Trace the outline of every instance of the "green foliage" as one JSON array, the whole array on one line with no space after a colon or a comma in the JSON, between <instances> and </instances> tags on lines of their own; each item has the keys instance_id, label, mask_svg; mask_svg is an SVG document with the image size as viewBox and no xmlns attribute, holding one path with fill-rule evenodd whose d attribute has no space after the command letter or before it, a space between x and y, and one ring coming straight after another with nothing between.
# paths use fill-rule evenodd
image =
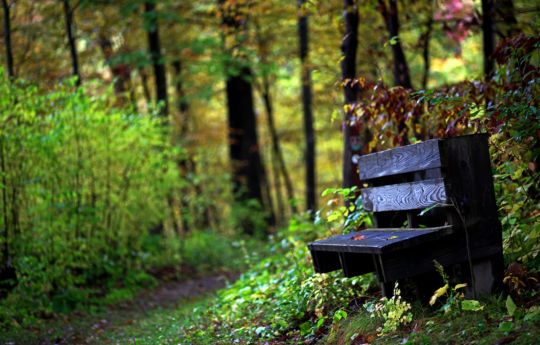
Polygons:
<instances>
[{"instance_id":1,"label":"green foliage","mask_svg":"<svg viewBox=\"0 0 540 345\"><path fill-rule=\"evenodd\" d=\"M485 307L475 300L464 300L464 294L457 290L467 287L467 283L461 284L457 284L452 288L450 288L450 283L449 278L446 274L442 265L436 261L434 261L435 267L441 276L445 284L444 286L436 290L428 303L433 306L438 299L444 296L446 299L439 311L445 314L450 313L459 314L462 310L471 311L479 311Z\"/></svg>"},{"instance_id":2,"label":"green foliage","mask_svg":"<svg viewBox=\"0 0 540 345\"><path fill-rule=\"evenodd\" d=\"M401 293L398 287L398 283L396 281L393 295L390 299L384 297L377 301L372 301L365 304L366 310L370 313L371 317L378 317L384 320L383 326L380 330L379 336L380 335L397 330L402 325L404 325L412 321L411 305L401 298Z\"/></svg>"},{"instance_id":3,"label":"green foliage","mask_svg":"<svg viewBox=\"0 0 540 345\"><path fill-rule=\"evenodd\" d=\"M348 316L345 309L353 298L366 289L371 284L373 277L369 275L352 278L340 278L338 273L320 275L314 273L310 256L305 241L298 237L294 237L286 230L274 238L270 247L271 255L243 274L237 282L227 289L220 292L214 306L210 309L208 322L188 331L186 339L194 343L202 342L201 338L205 333L208 341L225 344L240 340L247 342L284 338L291 339L313 337L316 332L327 324L328 315L333 315L332 319L335 323ZM291 231L297 233L310 224L313 232L322 230L301 217L290 222Z\"/></svg>"},{"instance_id":4,"label":"green foliage","mask_svg":"<svg viewBox=\"0 0 540 345\"><path fill-rule=\"evenodd\" d=\"M354 186L350 188L330 188L323 191L322 196L332 195L332 197L323 208L316 212L315 219L315 224L323 225L332 234L342 234L357 230L364 227L372 225L371 219L368 213L364 211L362 204L362 198L359 194L358 187Z\"/></svg>"},{"instance_id":5,"label":"green foliage","mask_svg":"<svg viewBox=\"0 0 540 345\"><path fill-rule=\"evenodd\" d=\"M148 242L148 230L165 221L167 208L165 201L170 190L181 183L174 163L180 152L169 143L168 136L157 115L140 115L129 109L116 108L110 92L101 96L86 96L86 89L76 89L69 85L61 85L47 94L41 94L35 86L18 80L15 84L4 83L0 84L0 153L1 162L0 191L3 205L0 211L2 265L11 264L17 272L18 284L11 297L1 303L3 311L13 303L15 296L32 301L35 310L52 307L57 311L67 311L86 300L92 289L122 281L130 283L128 278L137 271L149 267ZM160 249L166 256L172 248L163 242ZM175 233L166 231L163 236L174 239ZM0 68L0 79L4 80L3 72ZM133 283L142 283L136 277Z\"/></svg>"},{"instance_id":6,"label":"green foliage","mask_svg":"<svg viewBox=\"0 0 540 345\"><path fill-rule=\"evenodd\" d=\"M255 235L262 238L267 234L268 224L268 214L257 200L253 199L242 201L243 202L238 201L233 204L230 215L230 228L241 230L252 235Z\"/></svg>"}]
</instances>

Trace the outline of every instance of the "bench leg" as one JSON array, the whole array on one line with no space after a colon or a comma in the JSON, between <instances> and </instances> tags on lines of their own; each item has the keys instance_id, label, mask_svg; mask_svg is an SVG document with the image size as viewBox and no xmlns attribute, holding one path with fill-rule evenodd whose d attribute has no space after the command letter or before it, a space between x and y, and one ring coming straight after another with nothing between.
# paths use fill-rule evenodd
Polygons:
<instances>
[{"instance_id":1,"label":"bench leg","mask_svg":"<svg viewBox=\"0 0 540 345\"><path fill-rule=\"evenodd\" d=\"M491 294L501 289L504 272L504 260L502 254L500 253L495 255L478 260L473 261L473 273L475 282L474 291L477 297L484 294ZM470 291L472 294L472 289Z\"/></svg>"},{"instance_id":2,"label":"bench leg","mask_svg":"<svg viewBox=\"0 0 540 345\"><path fill-rule=\"evenodd\" d=\"M393 296L394 294L394 290L395 282L393 281L389 282L381 282L381 288L382 296L385 297L389 298Z\"/></svg>"}]
</instances>

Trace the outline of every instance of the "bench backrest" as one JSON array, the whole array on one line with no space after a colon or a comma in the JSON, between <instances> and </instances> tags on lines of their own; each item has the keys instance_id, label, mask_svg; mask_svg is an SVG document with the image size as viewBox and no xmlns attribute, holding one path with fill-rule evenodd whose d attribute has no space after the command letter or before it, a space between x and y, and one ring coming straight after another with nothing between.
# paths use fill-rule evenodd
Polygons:
<instances>
[{"instance_id":1,"label":"bench backrest","mask_svg":"<svg viewBox=\"0 0 540 345\"><path fill-rule=\"evenodd\" d=\"M362 182L361 190L363 207L367 211L374 212L376 227L402 227L407 220L408 227L452 225L458 229L463 227L463 219L468 227L473 228L479 223L494 223L493 232L500 234L500 224L497 228L498 221L487 140L489 135L483 134L443 139L435 139L411 145L362 156L358 160L359 175ZM423 215L419 216L420 211L434 205L439 205Z\"/></svg>"}]
</instances>

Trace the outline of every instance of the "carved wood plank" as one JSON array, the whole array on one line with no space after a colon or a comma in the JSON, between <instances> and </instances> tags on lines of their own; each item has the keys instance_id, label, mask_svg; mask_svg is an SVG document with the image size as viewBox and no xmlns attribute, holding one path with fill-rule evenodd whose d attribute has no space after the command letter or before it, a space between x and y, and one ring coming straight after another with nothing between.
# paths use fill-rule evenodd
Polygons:
<instances>
[{"instance_id":1,"label":"carved wood plank","mask_svg":"<svg viewBox=\"0 0 540 345\"><path fill-rule=\"evenodd\" d=\"M438 144L439 140L435 139L415 144L396 148L376 153L369 154L359 157L358 161L359 175L361 180L366 180L379 177L433 168L441 167L441 161Z\"/></svg>"},{"instance_id":2,"label":"carved wood plank","mask_svg":"<svg viewBox=\"0 0 540 345\"><path fill-rule=\"evenodd\" d=\"M447 195L443 178L429 180L368 188L362 189L362 200L364 209L371 212L392 211L420 209L425 208L433 205L437 203L447 203Z\"/></svg>"}]
</instances>

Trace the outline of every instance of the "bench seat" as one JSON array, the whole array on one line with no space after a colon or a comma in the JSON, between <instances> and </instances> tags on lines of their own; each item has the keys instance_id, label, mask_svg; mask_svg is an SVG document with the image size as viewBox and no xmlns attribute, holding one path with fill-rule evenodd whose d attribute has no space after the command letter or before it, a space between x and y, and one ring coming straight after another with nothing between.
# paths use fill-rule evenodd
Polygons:
<instances>
[{"instance_id":1,"label":"bench seat","mask_svg":"<svg viewBox=\"0 0 540 345\"><path fill-rule=\"evenodd\" d=\"M452 225L427 228L382 228L368 229L343 235L336 236L308 244L308 247L311 252L324 251L347 252L373 254L382 254L438 239L444 236L452 233Z\"/></svg>"}]
</instances>

